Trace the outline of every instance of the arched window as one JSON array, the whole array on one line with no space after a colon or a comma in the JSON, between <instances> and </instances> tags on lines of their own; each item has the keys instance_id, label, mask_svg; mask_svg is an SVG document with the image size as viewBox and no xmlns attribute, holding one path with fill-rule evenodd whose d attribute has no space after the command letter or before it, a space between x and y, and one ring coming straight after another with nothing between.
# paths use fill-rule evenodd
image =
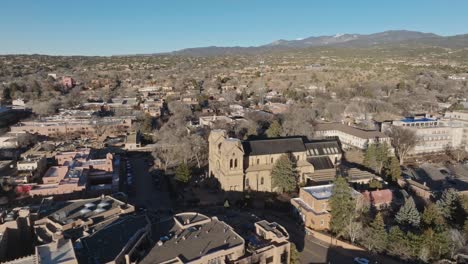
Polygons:
<instances>
[{"instance_id":1,"label":"arched window","mask_svg":"<svg viewBox=\"0 0 468 264\"><path fill-rule=\"evenodd\" d=\"M233 161L234 160L230 159L230 167L232 170L233 166Z\"/></svg>"},{"instance_id":2,"label":"arched window","mask_svg":"<svg viewBox=\"0 0 468 264\"><path fill-rule=\"evenodd\" d=\"M265 178L261 177L260 184L263 185L264 183L264 179Z\"/></svg>"},{"instance_id":3,"label":"arched window","mask_svg":"<svg viewBox=\"0 0 468 264\"><path fill-rule=\"evenodd\" d=\"M274 163L274 158L271 158L271 163Z\"/></svg>"},{"instance_id":4,"label":"arched window","mask_svg":"<svg viewBox=\"0 0 468 264\"><path fill-rule=\"evenodd\" d=\"M257 166L260 162L260 159L257 159Z\"/></svg>"},{"instance_id":5,"label":"arched window","mask_svg":"<svg viewBox=\"0 0 468 264\"><path fill-rule=\"evenodd\" d=\"M238 162L237 157L234 161L234 167L237 168L238 164Z\"/></svg>"}]
</instances>

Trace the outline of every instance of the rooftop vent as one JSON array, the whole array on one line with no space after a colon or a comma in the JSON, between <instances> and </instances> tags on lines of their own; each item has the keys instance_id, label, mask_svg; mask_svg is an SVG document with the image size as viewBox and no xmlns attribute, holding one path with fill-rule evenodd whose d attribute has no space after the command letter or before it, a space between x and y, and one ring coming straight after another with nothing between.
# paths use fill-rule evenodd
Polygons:
<instances>
[{"instance_id":1,"label":"rooftop vent","mask_svg":"<svg viewBox=\"0 0 468 264\"><path fill-rule=\"evenodd\" d=\"M94 203L87 203L83 206L87 208L92 208L96 206Z\"/></svg>"},{"instance_id":2,"label":"rooftop vent","mask_svg":"<svg viewBox=\"0 0 468 264\"><path fill-rule=\"evenodd\" d=\"M102 208L98 208L93 211L93 212L97 214L101 213L106 211L106 209Z\"/></svg>"},{"instance_id":3,"label":"rooftop vent","mask_svg":"<svg viewBox=\"0 0 468 264\"><path fill-rule=\"evenodd\" d=\"M102 201L103 202L100 202L97 206L98 208L102 208L107 207L111 204L110 203Z\"/></svg>"},{"instance_id":4,"label":"rooftop vent","mask_svg":"<svg viewBox=\"0 0 468 264\"><path fill-rule=\"evenodd\" d=\"M91 210L87 208L84 208L80 210L79 213L82 214L86 214L91 212Z\"/></svg>"}]
</instances>

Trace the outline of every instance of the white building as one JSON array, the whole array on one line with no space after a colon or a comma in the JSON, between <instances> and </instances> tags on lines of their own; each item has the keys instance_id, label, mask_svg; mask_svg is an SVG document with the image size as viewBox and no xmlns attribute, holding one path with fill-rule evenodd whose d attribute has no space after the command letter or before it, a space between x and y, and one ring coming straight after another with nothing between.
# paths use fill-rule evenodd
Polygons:
<instances>
[{"instance_id":1,"label":"white building","mask_svg":"<svg viewBox=\"0 0 468 264\"><path fill-rule=\"evenodd\" d=\"M436 119L425 114L423 115L417 115L413 117L407 117L400 120L395 120L388 124L383 125L382 130L386 130L394 126L402 127L414 131L418 139L417 144L409 154L412 155L427 154L432 153L443 152L447 150L447 148L457 148L461 146L463 128L458 123L447 120L444 121Z\"/></svg>"},{"instance_id":2,"label":"white building","mask_svg":"<svg viewBox=\"0 0 468 264\"><path fill-rule=\"evenodd\" d=\"M461 127L461 139L460 146L464 148L467 152L468 150L468 111L453 111L451 112L446 112L443 119L441 120L445 123L452 124L455 126Z\"/></svg>"},{"instance_id":3,"label":"white building","mask_svg":"<svg viewBox=\"0 0 468 264\"><path fill-rule=\"evenodd\" d=\"M386 143L391 147L391 141L389 137L383 133L379 131L375 130L366 130L346 125L339 123L318 123L315 128L315 135L323 137L338 137L344 149L357 148L363 150L367 149L368 145L378 143Z\"/></svg>"}]
</instances>

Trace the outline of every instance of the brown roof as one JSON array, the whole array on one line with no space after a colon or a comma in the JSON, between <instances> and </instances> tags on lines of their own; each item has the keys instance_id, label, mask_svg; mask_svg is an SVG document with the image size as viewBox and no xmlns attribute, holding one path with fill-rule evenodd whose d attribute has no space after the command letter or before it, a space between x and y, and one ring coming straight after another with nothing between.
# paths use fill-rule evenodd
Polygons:
<instances>
[{"instance_id":1,"label":"brown roof","mask_svg":"<svg viewBox=\"0 0 468 264\"><path fill-rule=\"evenodd\" d=\"M384 138L388 137L388 136L381 132L376 130L367 130L342 124L340 123L318 123L315 127L316 131L323 131L336 130L361 138Z\"/></svg>"},{"instance_id":2,"label":"brown roof","mask_svg":"<svg viewBox=\"0 0 468 264\"><path fill-rule=\"evenodd\" d=\"M371 204L387 204L391 203L393 198L393 194L391 190L387 189L383 189L385 190L379 190L368 192L370 191L366 191L362 193L365 200L366 200L373 203Z\"/></svg>"}]
</instances>

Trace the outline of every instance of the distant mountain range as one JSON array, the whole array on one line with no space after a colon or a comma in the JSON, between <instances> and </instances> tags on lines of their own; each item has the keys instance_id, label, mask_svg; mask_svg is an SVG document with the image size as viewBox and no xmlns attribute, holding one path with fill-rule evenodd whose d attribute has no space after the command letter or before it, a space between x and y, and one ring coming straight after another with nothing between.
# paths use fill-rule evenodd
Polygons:
<instances>
[{"instance_id":1,"label":"distant mountain range","mask_svg":"<svg viewBox=\"0 0 468 264\"><path fill-rule=\"evenodd\" d=\"M411 44L415 45L434 46L446 48L468 48L468 34L452 36L442 36L431 33L426 33L414 31L400 30L392 30L383 32L365 35L366 34L339 34L331 36L324 36L312 37L296 40L285 40L281 39L265 45L253 47L219 47L213 46L209 47L191 48L172 52L172 54L181 55L207 56L212 55L222 55L264 52L277 50L300 49L314 47L335 47L362 48L385 45Z\"/></svg>"}]
</instances>

